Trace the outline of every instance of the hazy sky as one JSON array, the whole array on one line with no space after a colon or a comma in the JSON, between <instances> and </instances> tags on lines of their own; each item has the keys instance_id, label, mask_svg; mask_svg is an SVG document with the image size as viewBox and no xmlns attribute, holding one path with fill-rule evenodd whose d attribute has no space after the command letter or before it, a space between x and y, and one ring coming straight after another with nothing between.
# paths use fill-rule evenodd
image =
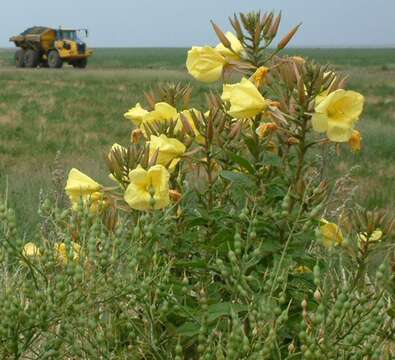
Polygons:
<instances>
[{"instance_id":1,"label":"hazy sky","mask_svg":"<svg viewBox=\"0 0 395 360\"><path fill-rule=\"evenodd\" d=\"M19 33L28 27L35 25L75 27L88 27L90 31L89 46L117 46L146 47L155 46L184 47L217 43L209 24L211 18L225 30L231 30L226 17L234 12L260 9L267 10L283 10L282 34L299 22L303 21L303 27L293 42L292 46L395 46L395 0L178 0L0 0L0 47L13 46L8 41L10 36Z\"/></svg>"}]
</instances>

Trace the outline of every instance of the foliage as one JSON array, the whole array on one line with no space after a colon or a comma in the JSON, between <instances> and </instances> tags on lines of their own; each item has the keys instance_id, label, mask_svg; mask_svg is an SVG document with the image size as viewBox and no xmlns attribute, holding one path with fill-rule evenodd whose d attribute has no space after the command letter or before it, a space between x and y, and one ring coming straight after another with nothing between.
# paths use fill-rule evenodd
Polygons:
<instances>
[{"instance_id":1,"label":"foliage","mask_svg":"<svg viewBox=\"0 0 395 360\"><path fill-rule=\"evenodd\" d=\"M222 45L207 51L215 57L215 76L202 77L211 81L218 75L218 65L227 83L222 94L207 94L207 109L191 109L192 88L188 85L165 84L145 94L147 107L135 106L125 115L137 128L132 131L130 146L114 145L106 158L113 186L104 186L75 169L70 172L66 188L72 207L63 211L61 193L42 201L39 211L41 223L23 238L18 232L15 214L5 199L0 204L2 273L0 336L1 358L162 359L338 359L390 359L394 354L394 274L394 219L386 211L367 211L353 201L353 185L348 174L332 183L326 160L333 150L348 145L356 152L361 140L355 129L363 99L344 90L345 81L330 68L296 57L280 57L279 53L297 32L295 27L272 52L269 48L276 37L281 17L271 13L248 13L231 19L237 38L230 38L213 24ZM319 115L337 129L336 133L318 135L313 129L311 120ZM196 57L191 65L195 77L212 69L212 62ZM334 93L342 98L335 108L319 106L318 101L332 98ZM235 71L244 74L241 82L235 81Z\"/></svg>"}]
</instances>

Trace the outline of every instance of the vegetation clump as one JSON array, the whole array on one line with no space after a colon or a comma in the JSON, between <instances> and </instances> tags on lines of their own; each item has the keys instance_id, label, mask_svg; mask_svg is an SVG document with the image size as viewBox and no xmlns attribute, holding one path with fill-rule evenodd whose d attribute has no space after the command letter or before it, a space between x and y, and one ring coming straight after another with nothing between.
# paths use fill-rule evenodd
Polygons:
<instances>
[{"instance_id":1,"label":"vegetation clump","mask_svg":"<svg viewBox=\"0 0 395 360\"><path fill-rule=\"evenodd\" d=\"M70 170L65 189L72 206L64 211L57 196L42 201L39 211L42 220L38 229L20 237L15 214L4 199L0 206L2 272L0 298L0 355L5 359L319 359L391 359L394 355L394 218L385 211L364 209L354 201L348 173L333 183L325 159L335 151L360 151L362 138L356 127L363 108L364 96L346 88L345 79L329 68L300 57L286 57L279 55L295 34L298 26L271 48L279 28L281 15L256 13L235 15L231 20L234 33L224 33L217 25L212 24L221 44L215 47L194 47L188 52L187 68L192 76L205 82L224 81L222 93L208 93L206 109L191 108L192 87L181 84L164 84L145 95L146 105L137 104L124 114L134 127L127 145L114 144L106 157L110 185L103 185L76 169Z\"/></svg>"}]
</instances>

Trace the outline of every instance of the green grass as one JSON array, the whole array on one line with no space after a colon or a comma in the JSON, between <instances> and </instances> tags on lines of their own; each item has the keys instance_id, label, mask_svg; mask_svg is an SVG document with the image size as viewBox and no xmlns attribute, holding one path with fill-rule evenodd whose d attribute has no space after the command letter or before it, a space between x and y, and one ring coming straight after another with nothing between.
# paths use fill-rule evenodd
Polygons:
<instances>
[{"instance_id":1,"label":"green grass","mask_svg":"<svg viewBox=\"0 0 395 360\"><path fill-rule=\"evenodd\" d=\"M135 103L143 100L142 92L149 89L159 82L181 80L191 82L194 86L194 107L204 104L203 94L209 87L192 81L185 70L186 49L167 49L97 49L87 69L82 71L66 67L61 70L37 69L16 69L12 66L13 50L0 50L0 193L8 186L8 193L11 204L15 207L19 216L25 219L27 229L35 223L40 190L51 191L51 171L57 150L61 152L61 166L67 171L72 166L78 167L90 175L104 182L107 176L103 159L113 142L127 143L131 126L123 119L122 114ZM288 54L307 56L323 63L330 63L351 76L349 87L364 94L367 100L366 107L360 126L362 131L364 148L360 154L353 155L345 149L335 161L337 170L345 170L355 163L358 167L355 173L360 183L358 197L361 202L370 206L395 208L395 97L395 49L291 49Z\"/></svg>"}]
</instances>

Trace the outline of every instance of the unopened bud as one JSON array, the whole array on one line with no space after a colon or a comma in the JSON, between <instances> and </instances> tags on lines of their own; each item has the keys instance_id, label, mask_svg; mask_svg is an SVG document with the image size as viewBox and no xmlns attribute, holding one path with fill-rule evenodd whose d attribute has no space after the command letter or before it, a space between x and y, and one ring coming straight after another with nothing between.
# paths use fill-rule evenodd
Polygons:
<instances>
[{"instance_id":1,"label":"unopened bud","mask_svg":"<svg viewBox=\"0 0 395 360\"><path fill-rule=\"evenodd\" d=\"M301 303L302 308L305 310L307 307L307 301L308 300L304 299L303 300Z\"/></svg>"},{"instance_id":2,"label":"unopened bud","mask_svg":"<svg viewBox=\"0 0 395 360\"><path fill-rule=\"evenodd\" d=\"M280 42L277 47L280 50L286 47L287 45L296 33L301 25L302 24L299 24L290 31Z\"/></svg>"},{"instance_id":3,"label":"unopened bud","mask_svg":"<svg viewBox=\"0 0 395 360\"><path fill-rule=\"evenodd\" d=\"M314 299L318 302L320 302L322 297L321 298L321 294L318 288L317 288L314 293Z\"/></svg>"},{"instance_id":4,"label":"unopened bud","mask_svg":"<svg viewBox=\"0 0 395 360\"><path fill-rule=\"evenodd\" d=\"M294 353L296 349L295 344L294 346L294 342L291 342L288 347L289 354L290 353Z\"/></svg>"}]
</instances>

